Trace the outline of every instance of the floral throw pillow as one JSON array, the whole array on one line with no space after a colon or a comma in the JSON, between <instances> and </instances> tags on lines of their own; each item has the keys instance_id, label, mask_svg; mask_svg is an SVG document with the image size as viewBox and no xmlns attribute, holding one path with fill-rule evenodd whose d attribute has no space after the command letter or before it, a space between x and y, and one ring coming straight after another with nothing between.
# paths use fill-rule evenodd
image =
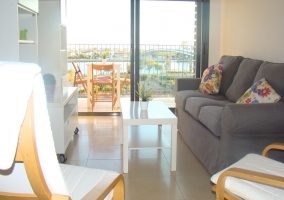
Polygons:
<instances>
[{"instance_id":1,"label":"floral throw pillow","mask_svg":"<svg viewBox=\"0 0 284 200\"><path fill-rule=\"evenodd\" d=\"M219 91L221 83L223 68L223 62L220 63L215 65L213 65L209 67L204 71L198 91L199 91L206 94L217 94Z\"/></svg>"},{"instance_id":2,"label":"floral throw pillow","mask_svg":"<svg viewBox=\"0 0 284 200\"><path fill-rule=\"evenodd\" d=\"M268 83L265 79L266 78L263 78L255 83L254 85L245 92L243 96L242 95L236 103L259 104L257 103L271 103L278 102L280 99L281 98L276 92Z\"/></svg>"}]
</instances>

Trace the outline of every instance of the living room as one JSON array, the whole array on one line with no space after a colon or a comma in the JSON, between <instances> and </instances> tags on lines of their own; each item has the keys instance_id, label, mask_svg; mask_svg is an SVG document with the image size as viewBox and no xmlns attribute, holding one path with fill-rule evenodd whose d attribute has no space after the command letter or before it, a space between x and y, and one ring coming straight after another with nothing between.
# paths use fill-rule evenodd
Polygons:
<instances>
[{"instance_id":1,"label":"living room","mask_svg":"<svg viewBox=\"0 0 284 200\"><path fill-rule=\"evenodd\" d=\"M242 56L246 58L257 59L277 63L284 63L284 40L280 37L284 35L284 24L280 22L283 17L284 1L280 0L210 0L210 20L209 43L209 65L216 64L223 55ZM168 150L142 150L132 151L129 161L130 165L129 174L124 174L125 182L126 199L170 199L184 200L195 199L215 199L215 194L211 192L210 175L191 152L187 145L183 141L182 137L178 134L177 149L177 172L170 172L169 162L170 154ZM122 174L122 149L119 143L119 139L121 131L121 118L116 116L106 117L88 117L79 116L78 122L79 134L72 139L66 153L68 158L66 163L110 170L116 170ZM1 55L5 48L0 47L0 60L6 60ZM6 37L0 37L0 42L4 41ZM92 135L95 130L97 135Z\"/></svg>"}]
</instances>

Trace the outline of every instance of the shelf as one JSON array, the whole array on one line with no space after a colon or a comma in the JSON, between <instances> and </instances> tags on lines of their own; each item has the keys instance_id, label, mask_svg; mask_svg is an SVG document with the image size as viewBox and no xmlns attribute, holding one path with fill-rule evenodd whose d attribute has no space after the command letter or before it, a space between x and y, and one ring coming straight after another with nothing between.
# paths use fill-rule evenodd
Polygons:
<instances>
[{"instance_id":1,"label":"shelf","mask_svg":"<svg viewBox=\"0 0 284 200\"><path fill-rule=\"evenodd\" d=\"M36 43L32 40L19 40L19 44L33 44Z\"/></svg>"}]
</instances>

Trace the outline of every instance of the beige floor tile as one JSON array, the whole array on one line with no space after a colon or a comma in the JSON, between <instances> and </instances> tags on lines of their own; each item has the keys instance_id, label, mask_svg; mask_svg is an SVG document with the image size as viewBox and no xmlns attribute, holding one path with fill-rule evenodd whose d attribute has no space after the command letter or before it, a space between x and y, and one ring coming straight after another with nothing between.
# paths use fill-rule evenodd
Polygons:
<instances>
[{"instance_id":1,"label":"beige floor tile","mask_svg":"<svg viewBox=\"0 0 284 200\"><path fill-rule=\"evenodd\" d=\"M173 176L162 176L160 177L128 177L130 188L131 199L140 200L178 200L183 199L183 196Z\"/></svg>"},{"instance_id":2,"label":"beige floor tile","mask_svg":"<svg viewBox=\"0 0 284 200\"><path fill-rule=\"evenodd\" d=\"M70 141L69 146L78 147L76 146L80 147L78 146L82 147L87 146L92 146L93 140L92 141L93 136L91 135L85 135L79 134L75 134Z\"/></svg>"},{"instance_id":3,"label":"beige floor tile","mask_svg":"<svg viewBox=\"0 0 284 200\"><path fill-rule=\"evenodd\" d=\"M69 160L69 161L74 160L84 160L88 159L89 154L90 150L90 147L86 146L83 147L79 146L76 147L69 145L66 151L66 154Z\"/></svg>"},{"instance_id":4,"label":"beige floor tile","mask_svg":"<svg viewBox=\"0 0 284 200\"><path fill-rule=\"evenodd\" d=\"M80 166L86 167L87 162L87 158L86 160L71 160L68 158L66 162L63 164L66 164Z\"/></svg>"},{"instance_id":5,"label":"beige floor tile","mask_svg":"<svg viewBox=\"0 0 284 200\"><path fill-rule=\"evenodd\" d=\"M119 146L91 146L90 148L90 152L88 158L89 159L122 159L122 148Z\"/></svg>"},{"instance_id":6,"label":"beige floor tile","mask_svg":"<svg viewBox=\"0 0 284 200\"><path fill-rule=\"evenodd\" d=\"M128 163L129 163L128 167L129 165L128 177L156 177L169 176L171 173L170 168L165 158L145 158L143 159L130 159Z\"/></svg>"},{"instance_id":7,"label":"beige floor tile","mask_svg":"<svg viewBox=\"0 0 284 200\"><path fill-rule=\"evenodd\" d=\"M123 173L122 168L122 161L120 160L110 159L112 160L94 160L89 159L87 162L86 166L92 168L104 169L105 170L114 171L119 173Z\"/></svg>"},{"instance_id":8,"label":"beige floor tile","mask_svg":"<svg viewBox=\"0 0 284 200\"><path fill-rule=\"evenodd\" d=\"M144 149L142 150L130 150L129 153L129 159L135 159L152 158L164 158L164 155L161 149Z\"/></svg>"},{"instance_id":9,"label":"beige floor tile","mask_svg":"<svg viewBox=\"0 0 284 200\"><path fill-rule=\"evenodd\" d=\"M119 128L102 127L101 127L94 127L92 133L95 136L121 136L121 129Z\"/></svg>"},{"instance_id":10,"label":"beige floor tile","mask_svg":"<svg viewBox=\"0 0 284 200\"><path fill-rule=\"evenodd\" d=\"M120 136L108 135L102 136L104 135L94 135L91 139L92 146L120 146Z\"/></svg>"},{"instance_id":11,"label":"beige floor tile","mask_svg":"<svg viewBox=\"0 0 284 200\"><path fill-rule=\"evenodd\" d=\"M125 177L124 175L125 189L125 200L131 200L130 189L128 177Z\"/></svg>"},{"instance_id":12,"label":"beige floor tile","mask_svg":"<svg viewBox=\"0 0 284 200\"><path fill-rule=\"evenodd\" d=\"M197 175L192 175L194 174L190 175L176 176L175 178L180 189L185 199L210 199L214 200L215 199L215 195L211 192L211 188L210 179L208 176L207 178L196 174Z\"/></svg>"}]
</instances>

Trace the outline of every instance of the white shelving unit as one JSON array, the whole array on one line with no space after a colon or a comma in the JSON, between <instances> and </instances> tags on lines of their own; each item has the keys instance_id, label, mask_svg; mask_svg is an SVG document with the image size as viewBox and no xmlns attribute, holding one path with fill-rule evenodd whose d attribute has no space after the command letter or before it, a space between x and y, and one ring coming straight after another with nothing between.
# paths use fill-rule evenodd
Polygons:
<instances>
[{"instance_id":1,"label":"white shelving unit","mask_svg":"<svg viewBox=\"0 0 284 200\"><path fill-rule=\"evenodd\" d=\"M25 62L38 63L38 29L37 24L38 0L11 0L7 1L3 0L0 0L0 8L2 8L0 14L0 26L3 27L0 34L0 60L9 61L16 61ZM27 40L19 40L19 36L20 30L24 29L28 30L27 31Z\"/></svg>"},{"instance_id":2,"label":"white shelving unit","mask_svg":"<svg viewBox=\"0 0 284 200\"><path fill-rule=\"evenodd\" d=\"M55 97L53 102L48 104L48 108L51 120L51 126L55 143L56 153L60 155L60 161L65 162L66 158L65 151L73 134L77 131L78 117L77 108L78 100L77 88L69 87L67 64L67 40L66 35L67 31L66 20L66 0L40 0L39 3L38 29L39 35L38 43L39 49L39 65L42 69L43 74L49 73L54 75L57 83L56 86Z\"/></svg>"},{"instance_id":3,"label":"white shelving unit","mask_svg":"<svg viewBox=\"0 0 284 200\"><path fill-rule=\"evenodd\" d=\"M0 0L0 27L2 28L0 32L0 60L7 61L12 61L29 62L39 64L42 70L42 74L48 73L53 74L56 78L57 83L53 102L47 104L50 116L52 129L55 142L56 152L64 157L63 161L66 159L65 151L74 133L77 130L78 118L77 108L78 100L77 88L68 87L67 58L67 42L66 35L67 31L66 20L66 0L46 0L42 1L36 0ZM27 29L27 40L19 40L20 30Z\"/></svg>"},{"instance_id":4,"label":"white shelving unit","mask_svg":"<svg viewBox=\"0 0 284 200\"><path fill-rule=\"evenodd\" d=\"M67 28L66 24L63 24L62 21L61 10L66 10L60 7L65 6L65 0L62 1L58 0L49 1L51 0L39 0L39 11L40 13L38 17L39 26L39 65L41 66L43 74L48 73L52 74L55 76L57 83L57 87L64 87L69 86L63 84L62 78L65 78L68 72L67 67L67 37L66 39Z\"/></svg>"},{"instance_id":5,"label":"white shelving unit","mask_svg":"<svg viewBox=\"0 0 284 200\"><path fill-rule=\"evenodd\" d=\"M51 124L55 145L56 153L60 155L60 161L65 163L67 156L66 158L65 152L72 137L77 130L78 118L78 94L77 87L56 87L53 102L48 103L48 110L50 118Z\"/></svg>"}]
</instances>

